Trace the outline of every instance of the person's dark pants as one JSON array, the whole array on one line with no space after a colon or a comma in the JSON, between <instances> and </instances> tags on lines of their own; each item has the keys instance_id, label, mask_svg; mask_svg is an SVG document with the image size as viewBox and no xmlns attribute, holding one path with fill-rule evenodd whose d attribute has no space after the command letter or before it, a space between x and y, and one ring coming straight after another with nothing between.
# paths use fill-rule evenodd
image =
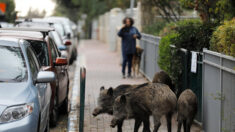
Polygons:
<instances>
[{"instance_id":1,"label":"person's dark pants","mask_svg":"<svg viewBox=\"0 0 235 132\"><path fill-rule=\"evenodd\" d=\"M122 72L124 76L125 74L126 66L128 63L128 75L131 75L131 71L132 63L133 54L123 54L123 59L122 68Z\"/></svg>"}]
</instances>

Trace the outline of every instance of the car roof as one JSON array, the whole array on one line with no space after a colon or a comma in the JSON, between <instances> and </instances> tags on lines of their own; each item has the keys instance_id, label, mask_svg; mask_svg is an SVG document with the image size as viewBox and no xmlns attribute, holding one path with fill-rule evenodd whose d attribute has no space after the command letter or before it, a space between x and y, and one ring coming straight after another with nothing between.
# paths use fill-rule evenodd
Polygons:
<instances>
[{"instance_id":1,"label":"car roof","mask_svg":"<svg viewBox=\"0 0 235 132\"><path fill-rule=\"evenodd\" d=\"M1 30L10 30L25 31L29 31L44 32L48 32L56 30L55 29L51 27L32 27L34 28L26 27L16 27L12 28L1 28Z\"/></svg>"},{"instance_id":2,"label":"car roof","mask_svg":"<svg viewBox=\"0 0 235 132\"><path fill-rule=\"evenodd\" d=\"M0 37L0 46L7 46L20 47L19 44L19 40L21 39L17 38L5 37Z\"/></svg>"},{"instance_id":3,"label":"car roof","mask_svg":"<svg viewBox=\"0 0 235 132\"><path fill-rule=\"evenodd\" d=\"M7 30L1 30L0 28L0 37L5 37L18 38L28 40L36 40L43 41L44 39L44 37L42 33L38 32L27 31L23 31Z\"/></svg>"},{"instance_id":4,"label":"car roof","mask_svg":"<svg viewBox=\"0 0 235 132\"><path fill-rule=\"evenodd\" d=\"M50 31L55 31L55 29L51 27L42 27L38 26L40 27L21 27L7 28L1 28L1 30L8 30L12 31L10 30L17 31L30 31L41 32L43 35L43 37L46 37Z\"/></svg>"}]
</instances>

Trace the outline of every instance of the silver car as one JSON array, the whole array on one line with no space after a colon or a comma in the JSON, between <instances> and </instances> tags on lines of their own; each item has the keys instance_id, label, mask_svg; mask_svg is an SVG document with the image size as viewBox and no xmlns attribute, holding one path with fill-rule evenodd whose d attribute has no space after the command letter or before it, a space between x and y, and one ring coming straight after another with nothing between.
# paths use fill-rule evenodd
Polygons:
<instances>
[{"instance_id":1,"label":"silver car","mask_svg":"<svg viewBox=\"0 0 235 132\"><path fill-rule=\"evenodd\" d=\"M44 71L40 70L38 61L33 50L28 42L23 40L19 39L4 37L0 37L0 132L42 132L49 131L49 110L50 106L51 90L49 82L54 81L55 77L54 72Z\"/></svg>"}]
</instances>

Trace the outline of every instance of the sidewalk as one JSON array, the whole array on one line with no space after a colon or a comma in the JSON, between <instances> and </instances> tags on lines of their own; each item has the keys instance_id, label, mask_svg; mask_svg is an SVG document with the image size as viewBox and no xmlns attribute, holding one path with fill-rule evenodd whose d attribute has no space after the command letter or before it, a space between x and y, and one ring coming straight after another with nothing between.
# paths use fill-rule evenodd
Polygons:
<instances>
[{"instance_id":1,"label":"sidewalk","mask_svg":"<svg viewBox=\"0 0 235 132\"><path fill-rule=\"evenodd\" d=\"M110 86L115 87L121 84L140 84L148 81L141 76L136 78L130 79L122 79L121 72L121 67L119 63L120 57L114 52L110 52L108 49L108 45L94 40L85 40L80 43L79 49L79 57L81 57L83 61L81 65L85 65L87 69L86 88L86 97L85 101L86 101L85 115L84 132L117 132L116 128L110 128L110 122L113 117L105 114L101 115L94 118L92 114L93 109L97 106L97 98L99 94L100 87L105 85L105 88L109 88ZM123 132L133 132L134 120L125 120L123 127ZM162 125L160 128L159 132L167 132L165 123L165 119L163 117ZM176 131L177 129L175 121L174 120L173 127L173 131ZM193 128L192 132L199 132L199 129ZM153 123L151 118L151 131L153 127ZM139 131L142 131L142 127L141 127Z\"/></svg>"}]
</instances>

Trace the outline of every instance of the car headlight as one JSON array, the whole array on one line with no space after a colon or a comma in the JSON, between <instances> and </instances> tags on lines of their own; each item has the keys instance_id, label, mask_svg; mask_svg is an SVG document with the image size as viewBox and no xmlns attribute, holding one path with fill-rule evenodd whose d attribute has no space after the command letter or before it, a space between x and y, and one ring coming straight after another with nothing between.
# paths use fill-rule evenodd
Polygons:
<instances>
[{"instance_id":1,"label":"car headlight","mask_svg":"<svg viewBox=\"0 0 235 132\"><path fill-rule=\"evenodd\" d=\"M22 105L9 107L6 109L4 111L1 115L0 118L0 123L4 123L11 122L17 120L19 120L29 115L33 112L34 106L34 104L33 103L29 103L29 104Z\"/></svg>"}]
</instances>

